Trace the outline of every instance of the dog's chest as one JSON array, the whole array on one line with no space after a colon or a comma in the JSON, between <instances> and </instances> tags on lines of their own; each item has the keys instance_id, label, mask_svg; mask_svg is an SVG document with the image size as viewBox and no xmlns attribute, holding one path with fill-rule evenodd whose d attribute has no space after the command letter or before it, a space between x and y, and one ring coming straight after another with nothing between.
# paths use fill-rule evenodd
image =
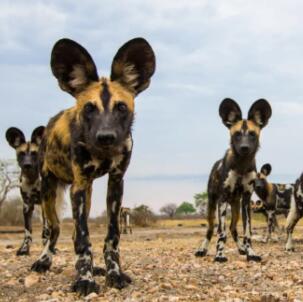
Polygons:
<instances>
[{"instance_id":1,"label":"dog's chest","mask_svg":"<svg viewBox=\"0 0 303 302\"><path fill-rule=\"evenodd\" d=\"M39 177L34 183L29 183L26 177L21 177L21 192L24 202L29 202L37 204L40 203L41 199L40 198L40 194L41 182Z\"/></svg>"},{"instance_id":2,"label":"dog's chest","mask_svg":"<svg viewBox=\"0 0 303 302\"><path fill-rule=\"evenodd\" d=\"M123 173L122 166L123 161L125 156L122 154L121 154L111 157L107 157L100 159L92 157L87 163L83 164L82 169L84 174L92 178L97 178L102 176L110 172L116 174Z\"/></svg>"},{"instance_id":3,"label":"dog's chest","mask_svg":"<svg viewBox=\"0 0 303 302\"><path fill-rule=\"evenodd\" d=\"M256 176L256 172L254 171L249 172L243 175L242 175L238 173L234 170L230 170L227 174L227 175L223 183L224 189L231 193L233 193L237 191L242 192L248 192L252 193L253 191L253 182Z\"/></svg>"}]
</instances>

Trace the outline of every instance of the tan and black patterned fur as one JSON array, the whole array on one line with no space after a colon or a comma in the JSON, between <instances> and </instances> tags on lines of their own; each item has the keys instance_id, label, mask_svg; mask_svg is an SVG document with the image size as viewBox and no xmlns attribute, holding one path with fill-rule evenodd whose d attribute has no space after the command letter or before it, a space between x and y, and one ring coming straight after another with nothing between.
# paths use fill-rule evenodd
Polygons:
<instances>
[{"instance_id":1,"label":"tan and black patterned fur","mask_svg":"<svg viewBox=\"0 0 303 302\"><path fill-rule=\"evenodd\" d=\"M201 257L207 255L209 243L213 235L215 214L217 208L219 221L218 230L218 239L217 243L215 261L222 262L228 261L224 254L224 246L227 238L226 233L225 221L227 205L231 204L231 211L232 215L230 229L232 236L238 247L239 253L247 256L247 260L260 261L261 257L256 255L251 244L251 233L250 202L253 191L253 183L256 173L256 167L255 158L259 145L259 139L261 130L267 123L271 115L271 108L268 102L263 99L256 101L250 108L247 119L242 119L241 109L236 102L230 99L226 99L222 101L219 110L219 114L224 124L229 128L231 141L230 146L223 158L215 163L210 174L208 185L208 228L205 240L196 252L196 256ZM240 208L242 208L242 216L244 232L243 244L238 237L237 228L237 224L240 214Z\"/></svg>"},{"instance_id":2,"label":"tan and black patterned fur","mask_svg":"<svg viewBox=\"0 0 303 302\"><path fill-rule=\"evenodd\" d=\"M110 78L99 78L95 64L88 52L80 45L72 40L66 39L59 40L54 46L51 57L51 68L61 88L71 94L76 100L75 106L63 111L49 121L41 148L42 170L42 203L51 231L50 238L40 257L32 266L32 270L39 272L48 270L52 262L52 251L55 247L59 232L59 223L55 208L55 204L58 197L58 190L66 185L71 184L70 194L71 198L75 228L73 239L75 252L77 257L76 263L77 277L72 287L74 291L84 295L94 292L98 292L99 288L93 277L93 258L87 221L90 211L93 180L106 174L110 175L108 179L107 204L108 228L103 251L106 267L106 282L109 287L124 288L132 280L121 270L119 252L119 215L123 192L123 178L130 160L132 149L132 143L131 130L134 117L134 99L137 94L148 87L155 68L155 57L152 49L146 40L137 37L123 45L118 51L113 60Z\"/></svg>"},{"instance_id":3,"label":"tan and black patterned fur","mask_svg":"<svg viewBox=\"0 0 303 302\"><path fill-rule=\"evenodd\" d=\"M18 164L21 170L20 179L20 192L22 197L23 203L24 229L24 240L17 252L17 256L24 255L29 255L30 251L30 246L32 242L32 217L35 205L41 205L40 190L41 183L39 171L39 160L38 153L39 147L44 131L44 126L40 126L33 130L30 141L26 141L24 134L20 129L13 127L9 128L6 132L6 138L11 147L13 147L16 151L16 156ZM46 243L48 232L46 221L42 214L43 222L42 239L44 244Z\"/></svg>"}]
</instances>

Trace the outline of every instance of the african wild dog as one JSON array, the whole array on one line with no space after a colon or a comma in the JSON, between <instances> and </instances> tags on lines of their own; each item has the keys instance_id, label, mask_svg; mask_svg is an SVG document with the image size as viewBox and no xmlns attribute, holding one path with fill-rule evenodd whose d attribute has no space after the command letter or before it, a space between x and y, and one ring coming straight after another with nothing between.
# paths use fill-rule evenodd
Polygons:
<instances>
[{"instance_id":1,"label":"african wild dog","mask_svg":"<svg viewBox=\"0 0 303 302\"><path fill-rule=\"evenodd\" d=\"M303 175L292 184L282 184L272 183L268 182L267 177L271 171L271 167L268 163L261 168L261 172L257 174L257 177L254 183L255 191L264 204L270 205L271 211L285 212L289 211L287 217L286 225L287 235L287 242L285 247L287 251L294 251L292 239L292 234L295 227L297 223L303 215Z\"/></svg>"},{"instance_id":2,"label":"african wild dog","mask_svg":"<svg viewBox=\"0 0 303 302\"><path fill-rule=\"evenodd\" d=\"M274 233L276 229L279 230L280 228L278 223L277 216L279 214L284 214L286 218L288 211L281 210L281 211L277 209L273 212L267 205L260 200L253 201L252 199L251 204L251 208L254 214L261 214L265 217L267 224L266 233L267 231L266 236L263 241L263 242L267 242L271 239L271 235L273 231ZM284 213L287 212L286 214Z\"/></svg>"},{"instance_id":3,"label":"african wild dog","mask_svg":"<svg viewBox=\"0 0 303 302\"><path fill-rule=\"evenodd\" d=\"M208 185L208 228L206 238L194 255L201 257L207 254L209 243L213 235L215 215L216 208L218 208L218 217L219 221L218 230L218 240L216 250L216 255L214 260L220 262L225 262L227 259L224 254L224 245L226 241L226 234L225 219L228 202L231 206L232 215L230 228L232 236L238 247L239 253L243 255L247 255L247 260L260 261L261 257L256 255L251 246L251 231L250 206L251 196L253 192L253 183L256 173L256 169L255 156L259 146L259 138L261 129L266 125L271 115L271 108L268 102L263 99L256 101L251 107L248 113L248 120L242 119L241 109L236 102L230 99L224 99L221 104L219 110L219 114L224 124L229 128L231 139L230 147L223 158L215 163L210 174ZM242 201L242 216L244 232L244 239L243 245L238 237L237 228L237 223L240 215L241 199Z\"/></svg>"},{"instance_id":4,"label":"african wild dog","mask_svg":"<svg viewBox=\"0 0 303 302\"><path fill-rule=\"evenodd\" d=\"M130 220L131 218L131 209L126 207L121 207L120 212L120 229L121 233L126 234L127 234L127 230L128 228L131 235L132 233L132 228Z\"/></svg>"},{"instance_id":5,"label":"african wild dog","mask_svg":"<svg viewBox=\"0 0 303 302\"><path fill-rule=\"evenodd\" d=\"M254 181L254 189L257 195L261 199L256 203L252 205L253 211L263 213L267 220L267 233L264 241L267 242L271 239L271 235L275 228L278 224L276 215L282 214L286 217L288 213L287 208L278 206L286 202L290 204L291 193L292 189L290 185L273 184L267 181L267 176L271 173L271 169L272 169L270 164L264 164L261 168L256 177Z\"/></svg>"},{"instance_id":6,"label":"african wild dog","mask_svg":"<svg viewBox=\"0 0 303 302\"><path fill-rule=\"evenodd\" d=\"M6 138L10 146L14 148L16 151L17 162L21 169L20 180L20 189L23 202L24 228L24 239L22 245L17 251L17 255L29 255L30 251L30 245L32 241L32 217L35 205L37 204L41 205L40 192L40 183L38 150L44 131L44 127L40 126L33 130L31 137L31 140L27 142L22 131L14 127L9 128L6 132ZM43 222L42 240L45 243L47 239L48 231L44 217L42 214Z\"/></svg>"},{"instance_id":7,"label":"african wild dog","mask_svg":"<svg viewBox=\"0 0 303 302\"><path fill-rule=\"evenodd\" d=\"M106 284L111 287L122 288L132 281L121 269L118 244L120 239L119 224L119 215L123 192L123 178L129 164L133 145L131 131L134 118L134 98L149 86L151 77L155 70L155 58L153 50L146 40L142 38L135 38L126 43L119 49L112 62L110 78L99 78L95 64L87 50L77 43L68 39L61 39L54 46L51 56L51 65L52 71L62 89L76 98L76 105L61 112L49 121L41 147L41 153L43 160L41 172L42 180L41 192L43 208L50 228L50 237L40 257L32 266L32 271L43 272L50 268L52 261L52 252L55 246L59 233L59 223L55 209L56 198L59 190L67 184L71 184L71 198L75 228L73 239L75 252L77 256L76 264L77 276L71 289L85 296L91 292L98 292L99 288L93 277L93 258L87 222L90 210L93 180L108 173L107 209L108 229L103 251L106 267Z\"/></svg>"}]
</instances>

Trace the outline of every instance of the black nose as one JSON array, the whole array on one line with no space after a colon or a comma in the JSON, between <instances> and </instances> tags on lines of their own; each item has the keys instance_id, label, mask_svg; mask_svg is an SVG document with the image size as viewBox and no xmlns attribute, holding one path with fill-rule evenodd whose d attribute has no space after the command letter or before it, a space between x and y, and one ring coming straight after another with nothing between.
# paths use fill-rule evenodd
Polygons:
<instances>
[{"instance_id":1,"label":"black nose","mask_svg":"<svg viewBox=\"0 0 303 302\"><path fill-rule=\"evenodd\" d=\"M240 149L242 154L248 154L249 152L249 146L244 145L243 147L242 145Z\"/></svg>"},{"instance_id":2,"label":"black nose","mask_svg":"<svg viewBox=\"0 0 303 302\"><path fill-rule=\"evenodd\" d=\"M23 168L26 170L28 170L32 168L32 164L28 163L27 163L23 165Z\"/></svg>"},{"instance_id":3,"label":"black nose","mask_svg":"<svg viewBox=\"0 0 303 302\"><path fill-rule=\"evenodd\" d=\"M97 140L100 145L111 145L115 142L116 138L116 134L112 132L100 132L98 133L97 134Z\"/></svg>"}]
</instances>

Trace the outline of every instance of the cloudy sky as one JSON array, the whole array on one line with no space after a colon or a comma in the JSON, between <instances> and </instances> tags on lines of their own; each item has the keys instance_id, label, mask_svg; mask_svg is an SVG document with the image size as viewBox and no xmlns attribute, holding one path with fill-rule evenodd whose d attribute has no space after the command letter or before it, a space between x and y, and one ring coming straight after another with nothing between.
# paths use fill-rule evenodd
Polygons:
<instances>
[{"instance_id":1,"label":"cloudy sky","mask_svg":"<svg viewBox=\"0 0 303 302\"><path fill-rule=\"evenodd\" d=\"M72 97L59 89L49 67L50 52L55 41L63 37L74 39L87 48L95 60L100 75L108 75L112 59L119 47L129 39L140 36L148 40L156 53L157 69L149 89L138 96L136 104L136 121L134 129L134 152L126 180L124 204L131 206L144 202L156 210L166 202L179 202L192 199L193 194L205 188L206 177L214 161L221 157L228 145L228 132L218 117L218 106L223 98L230 97L238 101L245 117L252 102L259 98L266 98L272 105L273 115L261 138L261 148L257 156L258 165L269 162L273 165L273 180L292 179L302 173L303 93L303 1L268 1L204 0L181 1L140 0L126 1L97 0L77 1L11 1L1 0L0 5L0 91L1 96L0 125L0 154L2 158L13 158L14 152L7 144L4 137L5 130L11 126L21 127L28 137L34 127L48 123L48 119L59 111L74 104ZM98 215L104 208L106 179L95 182L94 188L93 215Z\"/></svg>"}]
</instances>

